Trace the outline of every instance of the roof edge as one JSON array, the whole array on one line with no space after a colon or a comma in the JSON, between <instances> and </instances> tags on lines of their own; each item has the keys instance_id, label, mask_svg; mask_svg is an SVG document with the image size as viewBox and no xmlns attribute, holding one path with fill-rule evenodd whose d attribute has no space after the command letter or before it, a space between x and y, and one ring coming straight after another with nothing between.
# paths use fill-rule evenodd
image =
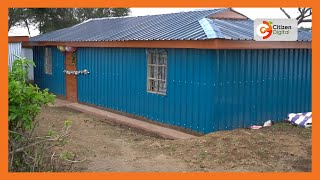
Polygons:
<instances>
[{"instance_id":1,"label":"roof edge","mask_svg":"<svg viewBox=\"0 0 320 180\"><path fill-rule=\"evenodd\" d=\"M277 41L279 42L271 41L258 41L238 40L212 39L208 40L156 40L146 41L148 40L140 41L113 41L77 42L28 42L28 45L33 46L62 46L85 47L93 47L116 48L177 48L200 49L312 49L311 41Z\"/></svg>"},{"instance_id":2,"label":"roof edge","mask_svg":"<svg viewBox=\"0 0 320 180\"><path fill-rule=\"evenodd\" d=\"M29 40L29 36L8 36L8 43L15 43L28 42Z\"/></svg>"}]
</instances>

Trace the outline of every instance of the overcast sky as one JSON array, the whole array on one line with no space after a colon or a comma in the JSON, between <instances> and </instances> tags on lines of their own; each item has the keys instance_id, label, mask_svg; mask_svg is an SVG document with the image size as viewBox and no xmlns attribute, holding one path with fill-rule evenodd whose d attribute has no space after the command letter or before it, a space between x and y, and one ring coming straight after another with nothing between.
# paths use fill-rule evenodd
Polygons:
<instances>
[{"instance_id":1,"label":"overcast sky","mask_svg":"<svg viewBox=\"0 0 320 180\"><path fill-rule=\"evenodd\" d=\"M279 8L235 8L233 9L247 16L252 19L261 18L286 18L286 16L281 12ZM200 9L210 9L208 8L130 8L131 10L131 16L139 16L148 15L161 14L178 12L185 11L190 11ZM9 36L21 36L28 35L27 29L25 28L18 27L14 27L9 31ZM295 17L299 14L297 8L285 8L289 14L293 17ZM39 32L35 27L31 27L31 36L35 36L39 34ZM311 23L302 23L301 25L304 27L311 27Z\"/></svg>"}]
</instances>

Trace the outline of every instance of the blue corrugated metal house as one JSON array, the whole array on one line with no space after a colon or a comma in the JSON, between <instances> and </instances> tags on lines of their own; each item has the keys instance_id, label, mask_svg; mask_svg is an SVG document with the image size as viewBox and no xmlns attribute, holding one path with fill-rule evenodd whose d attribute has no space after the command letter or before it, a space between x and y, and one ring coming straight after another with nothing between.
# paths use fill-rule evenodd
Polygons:
<instances>
[{"instance_id":1,"label":"blue corrugated metal house","mask_svg":"<svg viewBox=\"0 0 320 180\"><path fill-rule=\"evenodd\" d=\"M49 88L51 92L76 102L90 104L143 117L162 123L168 124L203 133L249 126L253 124L258 124L268 120L283 120L289 112L298 112L311 111L311 32L299 30L298 41L292 42L269 42L253 41L253 21L245 16L231 9L212 9L206 10L147 16L91 19L75 26L44 34L31 38L34 49L34 60L37 66L34 71L34 81L40 88Z\"/></svg>"}]
</instances>

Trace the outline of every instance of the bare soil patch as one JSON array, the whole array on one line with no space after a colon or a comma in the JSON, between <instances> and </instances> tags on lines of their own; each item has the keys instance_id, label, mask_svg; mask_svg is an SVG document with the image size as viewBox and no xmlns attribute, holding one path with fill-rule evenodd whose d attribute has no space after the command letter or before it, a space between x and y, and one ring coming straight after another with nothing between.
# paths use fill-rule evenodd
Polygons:
<instances>
[{"instance_id":1,"label":"bare soil patch","mask_svg":"<svg viewBox=\"0 0 320 180\"><path fill-rule=\"evenodd\" d=\"M256 171L260 172L265 171L311 171L311 130L297 127L284 123L278 123L271 127L265 128L259 130L239 129L228 131L222 131L213 133L192 139L184 140L166 140L151 136L143 132L132 129L127 127L109 123L104 119L69 109L65 107L50 107L43 108L41 113L37 118L39 125L36 132L40 135L46 134L50 130L58 130L62 127L65 120L71 120L72 124L70 138L70 142L66 144L63 150L72 152L77 154L77 159L87 159L83 163L77 164L77 170L94 172L101 171L111 171L115 172L126 171L177 171L181 172L192 171Z\"/></svg>"}]
</instances>

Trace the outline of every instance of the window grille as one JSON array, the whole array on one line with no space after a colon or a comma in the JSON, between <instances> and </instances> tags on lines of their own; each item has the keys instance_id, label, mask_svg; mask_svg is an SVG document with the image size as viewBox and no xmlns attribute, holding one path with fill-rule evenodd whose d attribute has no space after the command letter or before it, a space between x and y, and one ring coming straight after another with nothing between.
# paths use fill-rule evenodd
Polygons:
<instances>
[{"instance_id":1,"label":"window grille","mask_svg":"<svg viewBox=\"0 0 320 180\"><path fill-rule=\"evenodd\" d=\"M167 52L164 50L148 50L147 52L148 70L148 74L147 91L153 93L159 94L166 95L167 87Z\"/></svg>"}]
</instances>

